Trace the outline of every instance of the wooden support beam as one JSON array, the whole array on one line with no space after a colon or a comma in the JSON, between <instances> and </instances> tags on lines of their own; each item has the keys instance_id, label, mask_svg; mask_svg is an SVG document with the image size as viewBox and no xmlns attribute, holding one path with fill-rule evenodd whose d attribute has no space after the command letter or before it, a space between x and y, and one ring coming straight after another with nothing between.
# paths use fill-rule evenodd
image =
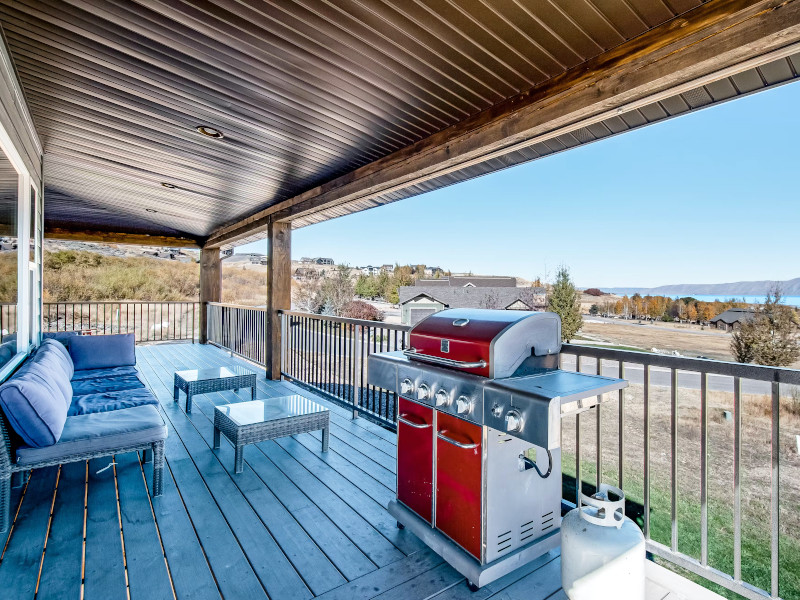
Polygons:
<instances>
[{"instance_id":1,"label":"wooden support beam","mask_svg":"<svg viewBox=\"0 0 800 600\"><path fill-rule=\"evenodd\" d=\"M208 342L208 302L220 302L222 297L222 279L221 258L219 248L204 248L201 251L200 270L200 343L204 344Z\"/></svg>"},{"instance_id":2,"label":"wooden support beam","mask_svg":"<svg viewBox=\"0 0 800 600\"><path fill-rule=\"evenodd\" d=\"M268 379L279 380L281 375L281 348L282 340L279 310L289 310L291 306L291 223L271 223L268 228L268 272L266 324L266 375Z\"/></svg>"},{"instance_id":3,"label":"wooden support beam","mask_svg":"<svg viewBox=\"0 0 800 600\"><path fill-rule=\"evenodd\" d=\"M164 247L177 247L200 248L199 240L189 237L162 236L137 233L129 233L92 230L75 230L45 226L44 235L45 239L66 240L74 240L78 241L140 245Z\"/></svg>"},{"instance_id":4,"label":"wooden support beam","mask_svg":"<svg viewBox=\"0 0 800 600\"><path fill-rule=\"evenodd\" d=\"M697 8L566 72L410 146L287 200L277 203L233 224L217 229L207 240L207 245L220 246L263 232L271 221L294 219L317 211L401 189L593 123L634 107L668 97L687 85L701 85L704 78L720 78L731 74L747 61L784 49L800 41L800 0L711 0Z\"/></svg>"}]
</instances>

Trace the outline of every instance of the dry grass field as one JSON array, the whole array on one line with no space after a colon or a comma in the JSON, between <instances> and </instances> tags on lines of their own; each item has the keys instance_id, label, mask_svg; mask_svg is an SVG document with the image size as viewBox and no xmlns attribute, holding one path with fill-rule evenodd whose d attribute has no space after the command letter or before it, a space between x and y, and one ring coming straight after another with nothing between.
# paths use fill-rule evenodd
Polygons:
<instances>
[{"instance_id":1,"label":"dry grass field","mask_svg":"<svg viewBox=\"0 0 800 600\"><path fill-rule=\"evenodd\" d=\"M653 347L661 350L676 351L688 356L702 355L721 360L731 360L730 347L730 335L721 331L711 330L702 331L697 328L691 328L679 329L674 326L670 327L650 324L637 325L637 321L613 322L593 322L590 317L584 317L584 324L580 333L584 337L617 345L631 346L650 351ZM664 325L673 325L666 322Z\"/></svg>"}]
</instances>

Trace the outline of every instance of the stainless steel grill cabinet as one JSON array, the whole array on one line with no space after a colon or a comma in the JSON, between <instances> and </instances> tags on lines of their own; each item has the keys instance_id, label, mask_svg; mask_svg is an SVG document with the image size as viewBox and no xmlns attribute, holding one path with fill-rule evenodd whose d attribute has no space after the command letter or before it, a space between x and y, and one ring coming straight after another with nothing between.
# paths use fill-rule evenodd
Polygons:
<instances>
[{"instance_id":1,"label":"stainless steel grill cabinet","mask_svg":"<svg viewBox=\"0 0 800 600\"><path fill-rule=\"evenodd\" d=\"M560 319L555 313L469 309L451 309L432 314L412 328L406 351L372 354L368 360L368 383L398 394L397 498L388 504L391 514L466 577L473 587L483 586L559 545L561 489L560 421L563 415L585 411L598 403L602 394L627 387L625 380L559 370L558 362L561 345Z\"/></svg>"}]
</instances>

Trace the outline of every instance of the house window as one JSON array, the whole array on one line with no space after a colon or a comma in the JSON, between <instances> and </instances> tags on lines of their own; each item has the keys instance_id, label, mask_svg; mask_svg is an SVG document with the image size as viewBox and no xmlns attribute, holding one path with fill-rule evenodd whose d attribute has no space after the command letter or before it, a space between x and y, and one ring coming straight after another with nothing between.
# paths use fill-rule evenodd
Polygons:
<instances>
[{"instance_id":1,"label":"house window","mask_svg":"<svg viewBox=\"0 0 800 600\"><path fill-rule=\"evenodd\" d=\"M38 343L40 329L42 211L38 188L33 189L30 175L25 161L4 128L0 125L0 382L8 376L23 360L32 346Z\"/></svg>"},{"instance_id":2,"label":"house window","mask_svg":"<svg viewBox=\"0 0 800 600\"><path fill-rule=\"evenodd\" d=\"M0 150L0 336L0 368L7 363L17 354L18 348L17 340L18 322L17 306L18 292L19 254L18 241L19 207L18 193L19 187L19 175L9 159Z\"/></svg>"}]
</instances>

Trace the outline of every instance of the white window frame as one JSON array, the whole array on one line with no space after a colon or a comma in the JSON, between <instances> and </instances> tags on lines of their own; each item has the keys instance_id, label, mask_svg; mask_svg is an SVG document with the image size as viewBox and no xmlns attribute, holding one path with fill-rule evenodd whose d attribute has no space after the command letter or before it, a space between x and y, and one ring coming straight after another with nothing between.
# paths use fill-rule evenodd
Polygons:
<instances>
[{"instance_id":1,"label":"white window frame","mask_svg":"<svg viewBox=\"0 0 800 600\"><path fill-rule=\"evenodd\" d=\"M8 135L4 127L0 123L0 148L17 172L18 180L17 251L18 255L17 276L17 305L16 309L17 327L17 354L0 369L0 382L8 377L27 356L30 348L29 339L29 326L31 305L30 272L29 268L30 258L30 191L32 186L32 179L21 155ZM36 187L37 197L41 198L41 191Z\"/></svg>"}]
</instances>

